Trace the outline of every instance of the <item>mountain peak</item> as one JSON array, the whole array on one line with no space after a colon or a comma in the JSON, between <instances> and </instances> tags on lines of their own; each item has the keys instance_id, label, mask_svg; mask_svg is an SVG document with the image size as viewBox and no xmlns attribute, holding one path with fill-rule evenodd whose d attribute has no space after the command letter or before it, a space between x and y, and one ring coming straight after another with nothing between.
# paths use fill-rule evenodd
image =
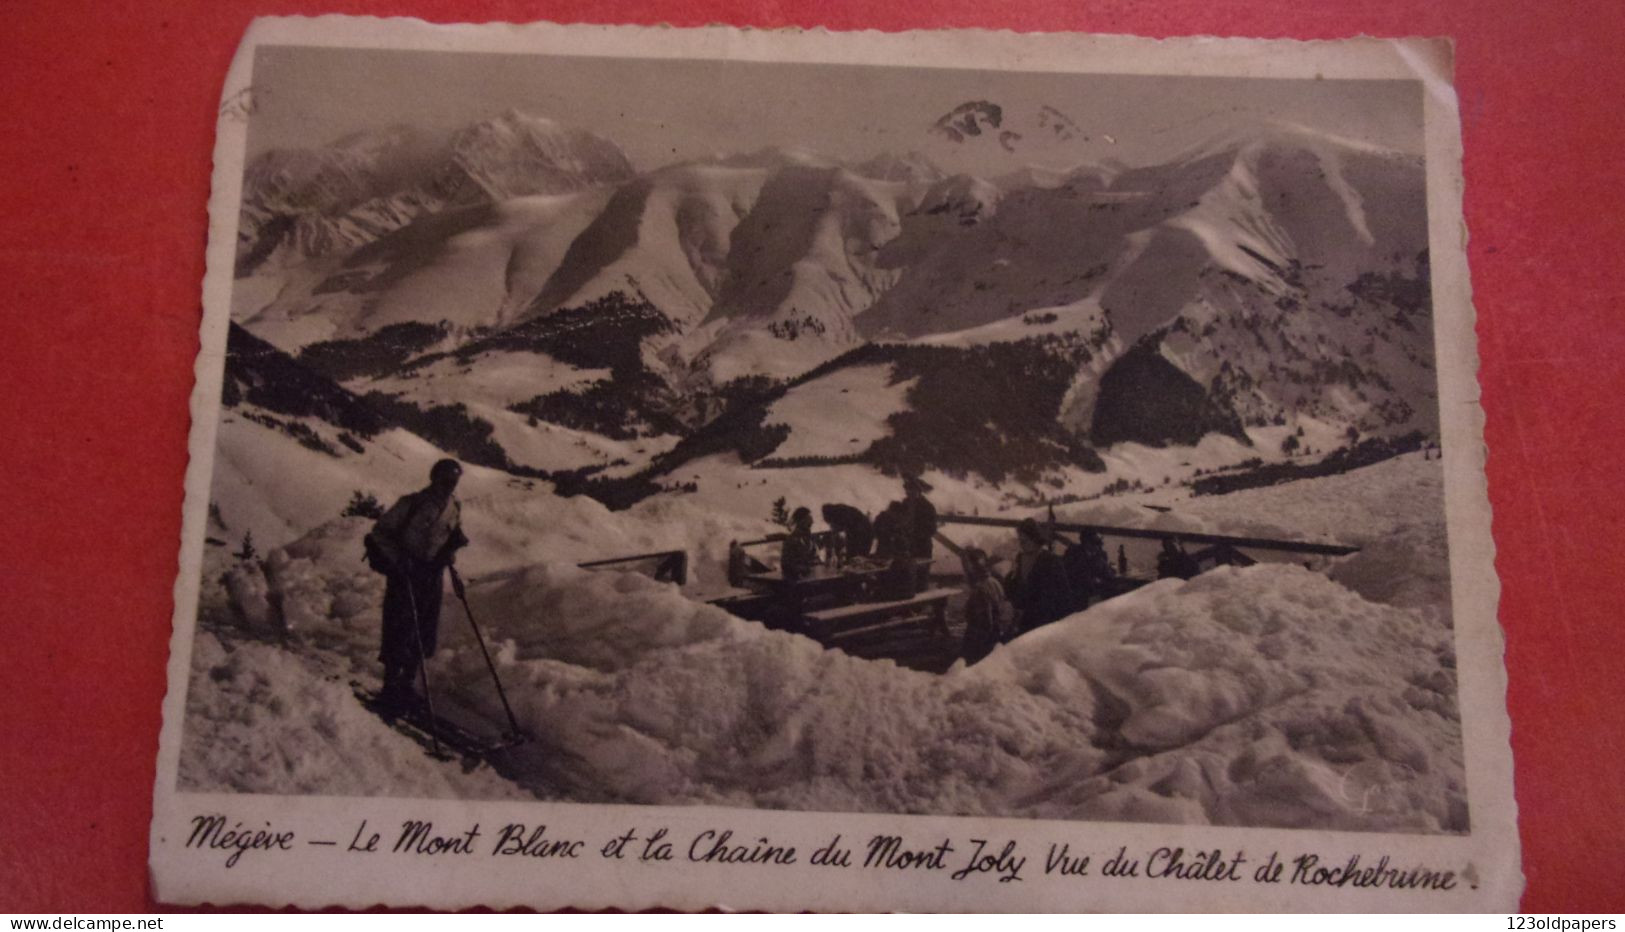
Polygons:
<instances>
[{"instance_id":1,"label":"mountain peak","mask_svg":"<svg viewBox=\"0 0 1625 932\"><path fill-rule=\"evenodd\" d=\"M501 200L524 195L565 193L593 186L625 182L635 175L630 162L615 144L593 133L510 108L497 116L473 124L455 133L451 139L452 158L456 171L464 177L443 177L441 182L450 182L454 187L445 190L457 200L470 200L466 182L471 182L484 197L475 195L473 199Z\"/></svg>"}]
</instances>

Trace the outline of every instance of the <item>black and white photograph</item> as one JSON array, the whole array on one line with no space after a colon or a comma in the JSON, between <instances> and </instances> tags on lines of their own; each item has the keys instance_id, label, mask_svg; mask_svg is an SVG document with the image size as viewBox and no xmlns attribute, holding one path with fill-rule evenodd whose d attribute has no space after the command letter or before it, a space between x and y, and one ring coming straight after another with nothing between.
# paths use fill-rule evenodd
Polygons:
<instances>
[{"instance_id":1,"label":"black and white photograph","mask_svg":"<svg viewBox=\"0 0 1625 932\"><path fill-rule=\"evenodd\" d=\"M1477 826L1458 667L1462 546L1447 520L1447 464L1483 456L1441 425L1441 364L1424 79L1044 70L962 65L376 47L261 42L220 117L241 136L240 176L216 191L216 236L232 236L230 290L199 364L208 469L193 626L179 665L173 792L762 810L1468 837Z\"/></svg>"}]
</instances>

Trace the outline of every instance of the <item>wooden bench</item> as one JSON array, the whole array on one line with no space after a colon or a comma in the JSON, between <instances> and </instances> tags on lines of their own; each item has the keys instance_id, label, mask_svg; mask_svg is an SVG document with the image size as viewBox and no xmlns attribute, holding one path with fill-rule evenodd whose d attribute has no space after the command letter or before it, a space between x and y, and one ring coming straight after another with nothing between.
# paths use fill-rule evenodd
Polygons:
<instances>
[{"instance_id":1,"label":"wooden bench","mask_svg":"<svg viewBox=\"0 0 1625 932\"><path fill-rule=\"evenodd\" d=\"M804 618L824 638L833 641L911 624L927 618L938 633L947 635L946 610L948 601L959 590L941 588L926 590L908 599L891 601L860 603L806 612Z\"/></svg>"},{"instance_id":2,"label":"wooden bench","mask_svg":"<svg viewBox=\"0 0 1625 932\"><path fill-rule=\"evenodd\" d=\"M718 607L740 618L757 621L763 621L769 617L776 603L775 599L769 595L750 590L733 589L707 600L707 604Z\"/></svg>"}]
</instances>

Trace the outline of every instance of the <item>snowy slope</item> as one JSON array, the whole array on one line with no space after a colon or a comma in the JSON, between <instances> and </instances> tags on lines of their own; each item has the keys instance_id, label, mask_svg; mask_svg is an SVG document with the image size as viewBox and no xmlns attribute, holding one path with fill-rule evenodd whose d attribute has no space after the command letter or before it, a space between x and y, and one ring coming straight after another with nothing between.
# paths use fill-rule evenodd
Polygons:
<instances>
[{"instance_id":1,"label":"snowy slope","mask_svg":"<svg viewBox=\"0 0 1625 932\"><path fill-rule=\"evenodd\" d=\"M1443 471L1440 459L1424 460L1421 453L1411 453L1343 474L1214 496L1183 497L1155 496L1174 510L1158 519L1157 525L1241 535L1321 540L1360 546L1360 553L1336 560L1329 571L1332 578L1367 598L1407 608L1448 613L1450 599L1448 553L1443 520ZM1059 510L1070 519L1087 520L1088 511Z\"/></svg>"},{"instance_id":2,"label":"snowy slope","mask_svg":"<svg viewBox=\"0 0 1625 932\"><path fill-rule=\"evenodd\" d=\"M591 303L616 292L650 302L692 334L678 349L678 358L718 369L717 382L747 374L795 375L853 343L851 319L894 282L898 272L876 265L877 250L899 232L899 216L924 190L925 167L906 160L877 160L864 170L901 180L883 180L794 153L772 151L743 158L670 166L617 186L564 197L485 202L426 215L374 243L245 277L235 312L263 337L289 350L319 339L354 338L403 321L449 322L460 335Z\"/></svg>"},{"instance_id":3,"label":"snowy slope","mask_svg":"<svg viewBox=\"0 0 1625 932\"><path fill-rule=\"evenodd\" d=\"M838 456L844 453L858 453L889 432L886 421L893 414L906 409L905 397L913 381L893 382L891 366L857 366L838 370L830 375L794 389L769 407L765 420L769 423L787 424L791 429L790 439L774 451L774 456L781 459L805 456Z\"/></svg>"},{"instance_id":4,"label":"snowy slope","mask_svg":"<svg viewBox=\"0 0 1625 932\"><path fill-rule=\"evenodd\" d=\"M448 159L430 185L453 204L482 200L499 201L533 194L560 194L623 181L631 177L634 169L615 143L580 128L569 126L550 119L512 109L459 129L450 136Z\"/></svg>"},{"instance_id":5,"label":"snowy slope","mask_svg":"<svg viewBox=\"0 0 1625 932\"><path fill-rule=\"evenodd\" d=\"M223 411L218 433L211 501L217 508L229 543L237 545L248 532L260 548L278 546L339 515L356 491L388 499L422 486L427 468L441 453L425 441L400 429L363 442L364 452L358 454L339 444L332 455L291 441L285 433L250 419L254 409ZM307 419L306 426L319 435L327 433L326 425Z\"/></svg>"},{"instance_id":6,"label":"snowy slope","mask_svg":"<svg viewBox=\"0 0 1625 932\"><path fill-rule=\"evenodd\" d=\"M997 185L982 179L962 174L942 179L929 187L915 206L902 217L898 236L883 244L878 261L885 268L905 269L928 256L941 245L941 241L960 233L960 228L972 227L993 217L1003 193Z\"/></svg>"},{"instance_id":7,"label":"snowy slope","mask_svg":"<svg viewBox=\"0 0 1625 932\"><path fill-rule=\"evenodd\" d=\"M1169 325L1149 336L1162 355L1199 383L1209 386L1250 425L1317 420L1354 428L1363 433L1399 433L1416 429L1431 432L1437 428L1436 377L1432 347L1432 318L1426 295L1426 254L1394 265L1386 275L1369 274L1336 292L1299 289L1265 302L1255 284L1228 277L1209 277L1201 294Z\"/></svg>"},{"instance_id":8,"label":"snowy slope","mask_svg":"<svg viewBox=\"0 0 1625 932\"><path fill-rule=\"evenodd\" d=\"M920 345L966 348L993 343L1013 342L1040 336L1080 334L1095 340L1102 345L1120 346L1122 342L1113 335L1109 318L1094 299L1084 299L1070 304L1035 308L1021 315L998 319L988 324L921 337L907 342Z\"/></svg>"},{"instance_id":9,"label":"snowy slope","mask_svg":"<svg viewBox=\"0 0 1625 932\"><path fill-rule=\"evenodd\" d=\"M496 354L500 364L484 368L471 404L460 399L465 386L459 381L455 399L440 395L455 358L450 356L394 380L351 382L368 392L387 392L397 398L382 405L376 396L367 400L235 326L229 339L211 493L211 534L224 545L238 546L250 533L258 548L276 547L338 517L355 496L371 496L383 505L424 485L431 464L455 451L478 447L486 460L491 444L476 444L482 414L490 418L483 429L494 432L501 465L532 454L557 469L606 464L642 447L526 421L505 407L535 387L561 386L594 379L598 372L551 365L545 357L529 353ZM465 494L525 497L544 484L474 464L465 452ZM586 499L569 507L599 513L603 508ZM417 415L415 419L397 422L398 408Z\"/></svg>"},{"instance_id":10,"label":"snowy slope","mask_svg":"<svg viewBox=\"0 0 1625 932\"><path fill-rule=\"evenodd\" d=\"M1045 167L1032 172L1059 171L1058 166L1075 165L1080 159L1096 130L1080 124L1067 112L1065 100L1009 106L1006 101L980 99L965 101L941 115L930 127L931 143L925 151L962 155L969 153L984 159L1001 156L1018 158L1030 165Z\"/></svg>"},{"instance_id":11,"label":"snowy slope","mask_svg":"<svg viewBox=\"0 0 1625 932\"><path fill-rule=\"evenodd\" d=\"M1465 831L1468 826L1449 627L1422 615L1371 603L1316 574L1289 565L1216 570L1187 583L1167 580L1020 639L998 660L1011 674L1048 691L1066 690L1067 673L1085 680L1112 722L1108 745L1126 749L1123 762L1097 775L1061 771L1035 795L1035 813L1043 816L1390 831Z\"/></svg>"},{"instance_id":12,"label":"snowy slope","mask_svg":"<svg viewBox=\"0 0 1625 932\"><path fill-rule=\"evenodd\" d=\"M384 505L425 486L432 463L452 454L405 430L393 427L373 436L360 435L317 416L295 416L249 403L239 403L221 411L211 492L211 535L235 549L248 533L261 553L284 544L340 516L357 492ZM572 550L612 556L617 550L600 551L591 538L632 519L610 519L608 509L588 498L557 499L547 483L464 462L465 475L459 493L471 510L499 529L485 542L496 549L490 558L498 563L542 559L564 534ZM529 425L522 416L497 406L503 388L499 383L485 401L466 404L471 416L487 418L495 427L494 436L510 458L537 468L572 469L624 460L639 461L664 449L670 442L656 437L625 443L544 423ZM639 526L624 536L611 535L602 546L660 548L688 540L673 533L651 535ZM401 393L428 408L436 402L431 375L422 390ZM561 518L560 513L579 516L579 526Z\"/></svg>"},{"instance_id":13,"label":"snowy slope","mask_svg":"<svg viewBox=\"0 0 1625 932\"><path fill-rule=\"evenodd\" d=\"M422 367L402 370L386 376L352 382L348 386L359 392L379 391L411 402L424 409L439 405L462 404L470 415L492 424L494 439L514 464L550 471L567 470L641 460L670 444L659 440L630 443L538 420L513 410L513 406L542 394L584 388L611 376L609 368L582 369L543 354L497 351L479 356L476 366L454 356L443 356Z\"/></svg>"},{"instance_id":14,"label":"snowy slope","mask_svg":"<svg viewBox=\"0 0 1625 932\"><path fill-rule=\"evenodd\" d=\"M727 322L697 357L697 365L711 369L719 382L742 375L764 374L782 378L795 376L855 345L859 338L852 320L895 283L898 274L877 264L877 252L900 231L900 213L913 203L909 185L868 179L845 169L798 167L782 169L765 185L752 212L739 225L729 259L730 271L711 314Z\"/></svg>"},{"instance_id":15,"label":"snowy slope","mask_svg":"<svg viewBox=\"0 0 1625 932\"><path fill-rule=\"evenodd\" d=\"M1375 262L1412 257L1425 246L1425 223L1419 222L1420 167L1405 158L1352 149L1324 136L1278 129L1240 141L1226 140L1174 162L1109 175L1076 170L1055 188L1021 187L1005 192L993 212L982 194L950 212L959 219L979 221L944 227L939 214L925 213L916 222L935 224L937 234L958 233L918 264L862 321L865 333L911 336L972 326L1034 307L1070 303L1094 294L1113 315L1115 328L1129 342L1171 319L1194 295L1204 270L1229 271L1275 288L1292 262L1326 267L1326 278L1344 283ZM957 202L945 191L939 209Z\"/></svg>"},{"instance_id":16,"label":"snowy slope","mask_svg":"<svg viewBox=\"0 0 1625 932\"><path fill-rule=\"evenodd\" d=\"M698 322L708 314L725 277L734 229L752 209L769 172L761 168L713 165L678 165L654 172L620 187L592 223L574 241L564 262L526 312L530 315L546 314L557 308L579 306L616 291L650 300L671 318L688 323Z\"/></svg>"},{"instance_id":17,"label":"snowy slope","mask_svg":"<svg viewBox=\"0 0 1625 932\"><path fill-rule=\"evenodd\" d=\"M895 273L876 267L873 254L898 231L898 214L918 185L903 181L879 180L823 162L808 154L773 150L713 163L683 164L662 169L621 187L594 222L576 238L563 265L528 311L533 315L585 304L617 291L652 303L688 331L676 354L719 383L749 374L796 375L853 343L852 316L866 308L895 278ZM874 165L877 174L905 170L902 165Z\"/></svg>"},{"instance_id":18,"label":"snowy slope","mask_svg":"<svg viewBox=\"0 0 1625 932\"><path fill-rule=\"evenodd\" d=\"M871 339L940 338L958 332L993 334L1004 321L1058 308L1098 307L1118 341L1107 357L1147 340L1217 405L1250 426L1318 420L1372 433L1432 428L1433 380L1421 172L1416 160L1293 127L1271 127L1248 136L1220 139L1168 164L1108 173L1073 172L1057 187L1017 186L1002 193L994 208L975 198L960 208L906 217L903 233L884 250L905 268L900 281L857 321ZM1108 367L1097 363L1081 380L1064 418L1077 429L1099 434L1097 385ZM1179 436L1179 428L1153 428L1142 439Z\"/></svg>"},{"instance_id":19,"label":"snowy slope","mask_svg":"<svg viewBox=\"0 0 1625 932\"><path fill-rule=\"evenodd\" d=\"M603 191L566 195L524 197L441 212L422 219L348 253L342 260L316 258L280 273L281 286L272 299L255 308L249 296L233 303L239 319L259 336L291 351L320 340L353 339L401 322L447 323L454 335L465 335L515 321L559 267L571 242L601 210L608 195ZM264 295L265 286L249 284L272 276L258 275L238 281L237 289Z\"/></svg>"}]
</instances>

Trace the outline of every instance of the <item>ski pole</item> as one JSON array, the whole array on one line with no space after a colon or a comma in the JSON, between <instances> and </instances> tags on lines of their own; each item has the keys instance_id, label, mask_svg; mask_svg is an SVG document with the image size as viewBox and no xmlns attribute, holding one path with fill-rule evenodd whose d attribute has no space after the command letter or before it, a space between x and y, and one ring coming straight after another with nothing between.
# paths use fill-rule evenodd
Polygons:
<instances>
[{"instance_id":1,"label":"ski pole","mask_svg":"<svg viewBox=\"0 0 1625 932\"><path fill-rule=\"evenodd\" d=\"M407 593L413 631L419 654L420 663L419 668L427 714L427 729L431 738L434 754L438 758L444 759L448 756L442 750L435 725L436 720L427 672L427 659L420 627L413 582L409 573L403 573L403 583ZM437 572L437 586L440 579Z\"/></svg>"},{"instance_id":2,"label":"ski pole","mask_svg":"<svg viewBox=\"0 0 1625 932\"><path fill-rule=\"evenodd\" d=\"M448 565L454 592L463 606L473 632L480 647L515 736L521 735L522 731L512 710L479 628L475 620L466 597L465 587L455 567Z\"/></svg>"}]
</instances>

